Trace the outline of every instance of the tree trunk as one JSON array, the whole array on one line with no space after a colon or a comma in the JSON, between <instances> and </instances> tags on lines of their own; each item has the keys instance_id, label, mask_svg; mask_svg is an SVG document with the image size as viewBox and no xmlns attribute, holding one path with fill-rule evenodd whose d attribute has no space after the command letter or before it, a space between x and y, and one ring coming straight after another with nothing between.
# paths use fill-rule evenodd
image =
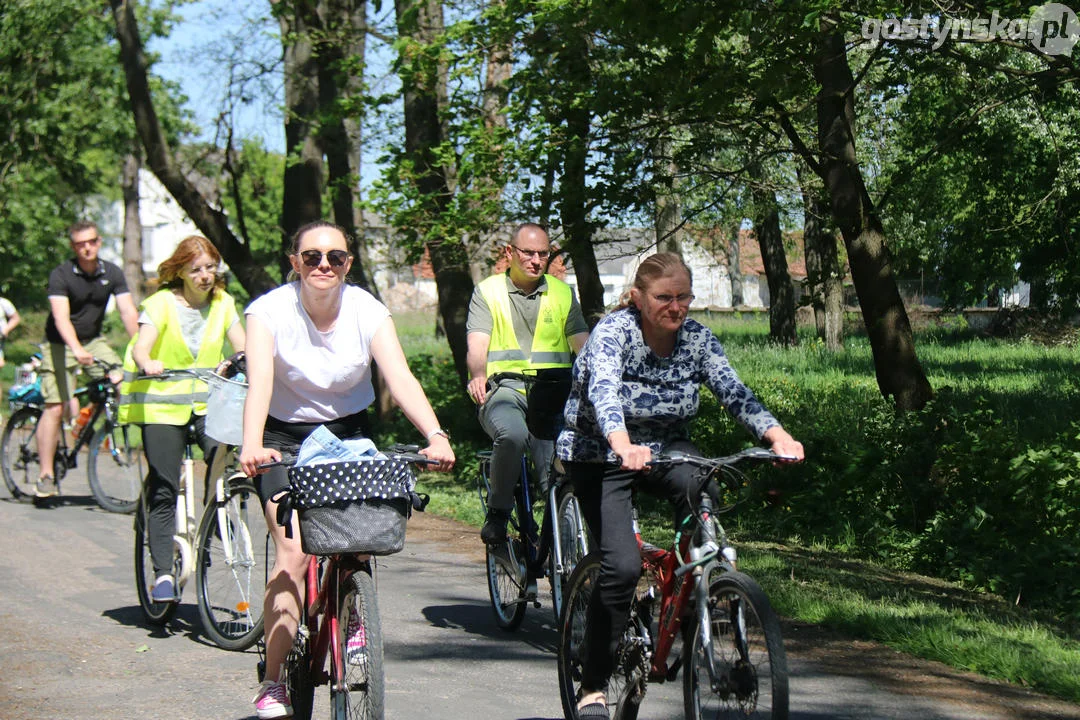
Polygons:
<instances>
[{"instance_id":1,"label":"tree trunk","mask_svg":"<svg viewBox=\"0 0 1080 720\"><path fill-rule=\"evenodd\" d=\"M277 285L252 257L249 248L238 240L230 230L224 213L210 205L176 165L157 116L149 89L146 60L135 17L133 3L129 0L110 0L117 29L117 36L136 128L146 153L146 160L151 170L203 234L213 243L248 294L254 298Z\"/></svg>"},{"instance_id":2,"label":"tree trunk","mask_svg":"<svg viewBox=\"0 0 1080 720\"><path fill-rule=\"evenodd\" d=\"M654 223L658 250L682 255L682 207L679 197L677 179L678 167L671 157L671 140L664 138L656 143L654 163L656 167L657 183L657 194Z\"/></svg>"},{"instance_id":3,"label":"tree trunk","mask_svg":"<svg viewBox=\"0 0 1080 720\"><path fill-rule=\"evenodd\" d=\"M770 337L775 341L784 345L792 346L798 343L795 320L794 291L788 270L779 218L779 211L774 191L765 185L766 177L761 167L756 165L751 171L757 181L752 190L755 207L754 229L761 253L770 295L769 313L770 323Z\"/></svg>"},{"instance_id":4,"label":"tree trunk","mask_svg":"<svg viewBox=\"0 0 1080 720\"><path fill-rule=\"evenodd\" d=\"M436 280L439 312L458 373L463 383L467 376L466 357L466 324L469 302L474 286L465 249L458 238L431 238L429 230L448 207L450 199L449 175L438 159L436 152L443 138L439 109L440 70L420 63L414 64L415 58L401 57L399 65L404 91L405 152L412 162L418 188L429 219L422 227L411 229L425 238ZM395 0L396 18L400 37L410 39L422 46L429 44L435 40L435 29L442 27L442 6L438 0Z\"/></svg>"},{"instance_id":5,"label":"tree trunk","mask_svg":"<svg viewBox=\"0 0 1080 720\"><path fill-rule=\"evenodd\" d=\"M830 195L832 216L844 239L852 275L873 353L878 384L883 396L894 398L898 410L921 409L932 397L932 389L917 358L910 323L895 281L881 223L866 189L856 157L854 138L854 79L848 63L843 34L825 17L814 67L815 77L821 87L818 98L819 145L822 155L820 174Z\"/></svg>"},{"instance_id":6,"label":"tree trunk","mask_svg":"<svg viewBox=\"0 0 1080 720\"><path fill-rule=\"evenodd\" d=\"M141 161L138 152L126 154L122 174L122 193L124 208L123 243L123 270L126 282L136 304L140 303L146 292L146 279L143 266L142 229L140 214L139 181L139 171L141 167Z\"/></svg>"},{"instance_id":7,"label":"tree trunk","mask_svg":"<svg viewBox=\"0 0 1080 720\"><path fill-rule=\"evenodd\" d=\"M817 336L823 340L827 349L834 351L842 350L843 298L842 275L839 264L836 239L829 231L827 221L828 203L821 195L820 187L810 183L806 173L800 167L798 175L803 197L804 213L804 250L807 272L807 283L816 324Z\"/></svg>"},{"instance_id":8,"label":"tree trunk","mask_svg":"<svg viewBox=\"0 0 1080 720\"><path fill-rule=\"evenodd\" d=\"M280 269L282 278L287 277L291 267L288 260L292 237L299 228L322 217L323 159L318 134L317 119L320 108L319 85L319 65L316 60L311 30L321 24L314 3L302 1L287 6L283 4L277 14L282 35L284 66L285 133L287 157L283 178L283 200L281 218L282 231Z\"/></svg>"},{"instance_id":9,"label":"tree trunk","mask_svg":"<svg viewBox=\"0 0 1080 720\"><path fill-rule=\"evenodd\" d=\"M559 185L561 220L567 249L572 259L580 304L587 323L591 329L605 314L604 291L592 243L592 225L588 222L586 176L589 128L589 112L580 108L572 108L565 115L567 138L564 143L564 160L562 177Z\"/></svg>"},{"instance_id":10,"label":"tree trunk","mask_svg":"<svg viewBox=\"0 0 1080 720\"><path fill-rule=\"evenodd\" d=\"M727 246L727 255L730 281L731 285L731 301L733 309L744 304L741 264L741 248L740 244L741 232L740 224L736 223L732 226Z\"/></svg>"},{"instance_id":11,"label":"tree trunk","mask_svg":"<svg viewBox=\"0 0 1080 720\"><path fill-rule=\"evenodd\" d=\"M361 123L359 110L352 109L362 106L366 43L366 0L322 0L323 20L314 56L318 67L318 92L323 122L320 134L321 145L326 158L327 176L334 222L346 230L354 259L349 279L379 298L378 290L367 276L358 232L362 219L355 191L359 183Z\"/></svg>"}]
</instances>

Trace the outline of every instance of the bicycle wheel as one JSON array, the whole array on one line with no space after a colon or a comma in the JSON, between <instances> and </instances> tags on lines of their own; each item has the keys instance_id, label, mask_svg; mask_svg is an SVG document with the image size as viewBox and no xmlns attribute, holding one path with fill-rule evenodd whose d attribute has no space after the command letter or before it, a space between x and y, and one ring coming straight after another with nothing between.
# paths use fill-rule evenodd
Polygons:
<instances>
[{"instance_id":1,"label":"bicycle wheel","mask_svg":"<svg viewBox=\"0 0 1080 720\"><path fill-rule=\"evenodd\" d=\"M560 695L566 720L578 720L576 706L578 693L581 689L582 649L584 644L588 607L600 572L600 557L597 552L586 556L578 563L567 584L564 596L565 603L559 626L558 669ZM633 609L621 644L616 654L616 662L608 685L607 696L608 706L613 720L636 720L643 696L648 670L648 654L635 608Z\"/></svg>"},{"instance_id":2,"label":"bicycle wheel","mask_svg":"<svg viewBox=\"0 0 1080 720\"><path fill-rule=\"evenodd\" d=\"M293 710L293 720L311 720L314 695L314 683L311 671L311 648L307 625L307 614L303 611L299 629L292 648L286 657L280 679L285 685Z\"/></svg>"},{"instance_id":3,"label":"bicycle wheel","mask_svg":"<svg viewBox=\"0 0 1080 720\"><path fill-rule=\"evenodd\" d=\"M565 484L558 492L556 517L559 527L560 552L564 571L560 574L555 570L552 556L551 581L552 603L556 624L561 617L564 591L571 574L576 566L589 550L589 542L588 533L580 509L580 505L569 484Z\"/></svg>"},{"instance_id":4,"label":"bicycle wheel","mask_svg":"<svg viewBox=\"0 0 1080 720\"><path fill-rule=\"evenodd\" d=\"M35 494L35 487L40 475L40 465L37 447L36 434L38 419L41 414L41 408L27 405L15 411L7 421L0 439L0 464L5 484L12 497L16 499L33 498Z\"/></svg>"},{"instance_id":5,"label":"bicycle wheel","mask_svg":"<svg viewBox=\"0 0 1080 720\"><path fill-rule=\"evenodd\" d=\"M331 717L335 720L384 720L384 678L382 633L374 581L369 567L352 573L342 585L338 617L339 633L336 639L343 660L344 680L340 685L331 682ZM362 650L354 649L350 659L348 646L350 618L353 614L363 629L364 643Z\"/></svg>"},{"instance_id":6,"label":"bicycle wheel","mask_svg":"<svg viewBox=\"0 0 1080 720\"><path fill-rule=\"evenodd\" d=\"M106 422L95 432L90 443L88 463L88 481L95 499L104 510L120 513L129 513L135 510L146 472L141 429L135 425L111 426Z\"/></svg>"},{"instance_id":7,"label":"bicycle wheel","mask_svg":"<svg viewBox=\"0 0 1080 720\"><path fill-rule=\"evenodd\" d=\"M195 557L197 605L203 628L213 642L225 650L244 650L257 642L263 633L263 596L265 585L264 573L269 547L272 542L260 499L253 483L241 475L227 481L227 497L224 503L210 502L206 505L199 528Z\"/></svg>"},{"instance_id":8,"label":"bicycle wheel","mask_svg":"<svg viewBox=\"0 0 1080 720\"><path fill-rule=\"evenodd\" d=\"M687 666L684 675L684 700L686 717L695 720L727 718L755 718L781 720L788 718L788 672L779 623L763 590L751 577L738 571L712 575L708 605L711 634L710 646L705 648L700 627L687 627ZM716 682L711 682L708 667L710 655L715 668Z\"/></svg>"},{"instance_id":9,"label":"bicycle wheel","mask_svg":"<svg viewBox=\"0 0 1080 720\"><path fill-rule=\"evenodd\" d=\"M145 511L141 504L140 503L134 521L135 534L134 554L136 586L139 602L148 623L158 626L164 625L170 621L176 611L178 603L173 602L159 603L151 600L150 592L156 577L150 553L149 540Z\"/></svg>"},{"instance_id":10,"label":"bicycle wheel","mask_svg":"<svg viewBox=\"0 0 1080 720\"><path fill-rule=\"evenodd\" d=\"M511 513L508 529L509 538L506 543L486 547L486 563L489 597L497 625L503 630L514 631L522 624L526 608L525 595L528 578L524 543L514 528L521 528L519 511L515 509Z\"/></svg>"}]
</instances>

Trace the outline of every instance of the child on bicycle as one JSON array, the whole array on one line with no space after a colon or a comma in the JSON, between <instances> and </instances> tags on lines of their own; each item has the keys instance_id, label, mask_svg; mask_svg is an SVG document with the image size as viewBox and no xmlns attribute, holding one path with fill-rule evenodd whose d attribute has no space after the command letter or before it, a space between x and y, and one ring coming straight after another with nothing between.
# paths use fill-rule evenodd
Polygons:
<instances>
[{"instance_id":1,"label":"child on bicycle","mask_svg":"<svg viewBox=\"0 0 1080 720\"><path fill-rule=\"evenodd\" d=\"M609 718L605 693L642 566L633 529L631 494L632 484L669 499L676 507L676 518L688 515L694 470L687 465L643 472L655 452L677 450L697 454L689 439L689 421L697 414L700 384L705 383L737 421L779 455L803 459L803 445L790 436L739 379L731 367L717 338L708 328L687 317L692 298L691 273L678 255L660 252L643 261L620 307L600 321L574 365L571 393L565 409L566 426L557 439L556 454L563 461L601 555L601 570L588 609L578 712L579 718ZM623 470L643 471L631 480L605 478L605 464L618 463Z\"/></svg>"},{"instance_id":2,"label":"child on bicycle","mask_svg":"<svg viewBox=\"0 0 1080 720\"><path fill-rule=\"evenodd\" d=\"M188 425L193 415L197 441L207 456L215 443L205 433L207 383L185 376L174 379L154 378L166 370L216 367L223 358L223 348L226 337L235 351L244 350L245 334L233 299L225 290L224 276L219 271L222 256L205 237L193 235L182 240L172 254L157 267L161 289L141 302L138 333L130 341L125 354L124 369L127 380L121 387L120 421L140 424L148 469L144 492L147 496L149 545L156 578L150 594L154 602L178 602L173 567L173 542L176 502ZM135 379L135 372L150 377Z\"/></svg>"},{"instance_id":3,"label":"child on bicycle","mask_svg":"<svg viewBox=\"0 0 1080 720\"><path fill-rule=\"evenodd\" d=\"M256 299L246 310L248 321L247 367L249 388L245 404L240 465L249 476L258 476L256 482L275 544L275 563L266 587L264 616L266 655L266 678L254 701L259 719L291 717L292 707L281 679L281 669L297 631L303 599L307 556L303 553L295 513L291 539L277 520L277 498L289 488L286 468L276 467L264 472L259 466L280 459L281 450L294 450L321 424L341 439L367 436L366 409L375 398L371 377L372 362L376 363L396 403L430 444L421 452L438 463L432 467L443 472L452 468L455 458L446 432L442 430L423 390L410 371L388 309L365 290L344 282L352 262L343 228L321 220L298 229L289 258L297 279ZM347 626L349 662L361 662L364 639L360 623L351 619Z\"/></svg>"}]
</instances>

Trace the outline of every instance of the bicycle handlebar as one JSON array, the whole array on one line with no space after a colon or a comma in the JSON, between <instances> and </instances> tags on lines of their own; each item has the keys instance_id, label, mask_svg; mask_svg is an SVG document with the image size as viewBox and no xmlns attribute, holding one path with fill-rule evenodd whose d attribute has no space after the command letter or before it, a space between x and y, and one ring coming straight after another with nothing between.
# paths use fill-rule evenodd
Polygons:
<instances>
[{"instance_id":1,"label":"bicycle handlebar","mask_svg":"<svg viewBox=\"0 0 1080 720\"><path fill-rule=\"evenodd\" d=\"M766 462L789 461L798 460L794 457L779 455L767 449L759 447L750 447L731 455L712 458L704 457L678 451L656 454L650 462L649 466L658 466L688 464L698 467L711 468L732 467L743 461Z\"/></svg>"},{"instance_id":2,"label":"bicycle handlebar","mask_svg":"<svg viewBox=\"0 0 1080 720\"><path fill-rule=\"evenodd\" d=\"M204 380L210 375L215 374L215 368L190 368L188 369L164 369L160 374L152 375L141 371L136 374L136 379L157 379L190 378Z\"/></svg>"},{"instance_id":3,"label":"bicycle handlebar","mask_svg":"<svg viewBox=\"0 0 1080 720\"><path fill-rule=\"evenodd\" d=\"M420 446L412 445L394 444L381 451L389 459L400 460L411 463L422 465L439 464L437 461L419 453ZM282 452L280 460L259 465L259 469L268 469L276 467L294 467L298 456L293 453Z\"/></svg>"}]
</instances>

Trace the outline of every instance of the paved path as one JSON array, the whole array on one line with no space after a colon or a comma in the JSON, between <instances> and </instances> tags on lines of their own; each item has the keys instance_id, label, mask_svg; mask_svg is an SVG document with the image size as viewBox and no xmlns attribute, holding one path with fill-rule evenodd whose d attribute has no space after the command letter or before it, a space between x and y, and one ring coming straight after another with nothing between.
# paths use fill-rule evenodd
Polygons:
<instances>
[{"instance_id":1,"label":"paved path","mask_svg":"<svg viewBox=\"0 0 1080 720\"><path fill-rule=\"evenodd\" d=\"M67 482L65 503L48 510L0 498L0 578L0 716L11 720L163 718L168 719L253 719L256 653L225 653L202 636L190 585L177 617L167 632L144 626L132 582L132 519L98 510L78 475ZM524 626L515 635L499 631L490 616L483 567L473 552L448 553L445 547L474 547L460 543L462 531L446 521L414 519L405 552L379 562L379 595L386 639L387 716L396 720L554 720L562 717L554 657L556 637L548 605L528 611ZM795 627L788 642L792 668L792 719L797 720L836 718L1015 719L1080 716L1077 708L975 680L956 680L951 673L926 664L890 665L890 658L903 657L878 648L839 642L821 659L806 659L825 642L807 627L805 642ZM650 688L641 718L662 720L681 717L681 682ZM328 717L326 690L318 690L324 711L317 717ZM457 535L457 543L447 543L448 533ZM844 656L856 662L832 662Z\"/></svg>"}]
</instances>

